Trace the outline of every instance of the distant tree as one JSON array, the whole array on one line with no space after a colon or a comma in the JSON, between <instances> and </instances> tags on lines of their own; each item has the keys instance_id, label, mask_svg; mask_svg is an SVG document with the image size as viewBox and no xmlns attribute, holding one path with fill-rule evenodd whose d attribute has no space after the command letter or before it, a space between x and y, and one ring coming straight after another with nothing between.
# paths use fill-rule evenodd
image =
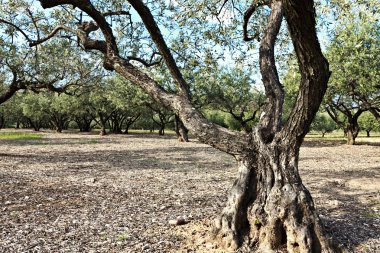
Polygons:
<instances>
[{"instance_id":1,"label":"distant tree","mask_svg":"<svg viewBox=\"0 0 380 253\"><path fill-rule=\"evenodd\" d=\"M94 126L94 119L96 116L96 114L91 104L90 97L90 92L88 91L83 91L79 93L79 95L71 98L70 112L70 116L71 120L75 122L80 132L90 132L91 130Z\"/></svg>"},{"instance_id":2,"label":"distant tree","mask_svg":"<svg viewBox=\"0 0 380 253\"><path fill-rule=\"evenodd\" d=\"M215 109L230 114L234 120L228 119L228 120L236 131L241 129L248 133L252 131L253 123L259 113L261 107L264 103L264 94L257 89L252 84L254 83L251 76L251 73L247 73L236 67L232 69L222 69L219 71L204 75L202 79L197 81L204 85L199 85L198 90L202 89L201 94L204 94L203 100L207 100L207 105L202 107L206 108ZM239 127L233 126L235 121L241 126ZM209 78L209 82L204 82L206 77Z\"/></svg>"},{"instance_id":3,"label":"distant tree","mask_svg":"<svg viewBox=\"0 0 380 253\"><path fill-rule=\"evenodd\" d=\"M360 117L358 120L359 125L361 130L366 131L367 137L370 137L370 132L373 131L379 131L380 129L380 124L376 119L374 115L369 112L364 112Z\"/></svg>"},{"instance_id":4,"label":"distant tree","mask_svg":"<svg viewBox=\"0 0 380 253\"><path fill-rule=\"evenodd\" d=\"M108 85L107 80L103 80L103 81L97 88L92 90L90 94L89 104L93 113L90 115L94 115L93 120L99 125L101 129L100 131L100 135L107 135L108 122L112 116L115 111L117 111L117 107L113 104L107 91L108 89Z\"/></svg>"},{"instance_id":5,"label":"distant tree","mask_svg":"<svg viewBox=\"0 0 380 253\"><path fill-rule=\"evenodd\" d=\"M49 108L50 104L49 98L45 96L31 92L27 92L23 97L21 105L23 112L23 114L26 118L31 127L36 131L40 131L41 128L46 127L50 127L49 123L49 119L47 114L44 108Z\"/></svg>"},{"instance_id":6,"label":"distant tree","mask_svg":"<svg viewBox=\"0 0 380 253\"><path fill-rule=\"evenodd\" d=\"M144 104L148 97L142 90L128 82L124 80L119 77L115 77L108 83L109 87L108 86L107 92L112 105L114 105L116 109L111 116L109 120L109 124L113 133L123 133L128 134L130 128L140 117L145 109Z\"/></svg>"},{"instance_id":7,"label":"distant tree","mask_svg":"<svg viewBox=\"0 0 380 253\"><path fill-rule=\"evenodd\" d=\"M159 132L157 133L160 135L164 135L165 133L165 128L170 124L174 123L175 119L175 114L171 111L162 106L161 106L155 102L149 102L144 104L152 111L152 119L153 121L158 127Z\"/></svg>"},{"instance_id":8,"label":"distant tree","mask_svg":"<svg viewBox=\"0 0 380 253\"><path fill-rule=\"evenodd\" d=\"M327 115L320 113L318 113L314 119L312 124L311 126L311 130L317 131L322 133L322 137L324 137L326 133L328 133L333 131L336 129L336 125L334 121Z\"/></svg>"},{"instance_id":9,"label":"distant tree","mask_svg":"<svg viewBox=\"0 0 380 253\"><path fill-rule=\"evenodd\" d=\"M342 127L347 135L347 144L355 144L355 139L359 132L358 119L363 112L369 110L376 111L376 107L380 104L380 60L378 56L380 53L380 31L378 23L378 15L373 15L373 13L378 13L379 8L378 1L373 0L365 1L333 1L334 13L337 20L335 33L332 41L327 50L327 57L330 61L332 75L330 79L330 83L326 98L326 110L334 121L341 127ZM339 120L339 114L345 116L345 120Z\"/></svg>"}]
</instances>

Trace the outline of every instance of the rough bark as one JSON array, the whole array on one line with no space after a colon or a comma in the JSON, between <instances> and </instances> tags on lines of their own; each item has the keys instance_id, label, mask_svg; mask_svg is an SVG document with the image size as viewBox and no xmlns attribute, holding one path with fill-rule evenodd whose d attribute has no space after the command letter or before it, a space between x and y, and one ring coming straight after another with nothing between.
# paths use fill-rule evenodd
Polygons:
<instances>
[{"instance_id":1,"label":"rough bark","mask_svg":"<svg viewBox=\"0 0 380 253\"><path fill-rule=\"evenodd\" d=\"M264 253L277 252L334 252L331 248L330 242L326 239L321 222L315 210L311 195L302 183L298 171L298 147L291 146L286 142L273 143L269 145L263 142L258 145L257 149L237 157L239 165L239 176L231 189L226 207L216 225L216 236L223 242L224 246L232 250L239 248L244 252L260 252Z\"/></svg>"}]
</instances>

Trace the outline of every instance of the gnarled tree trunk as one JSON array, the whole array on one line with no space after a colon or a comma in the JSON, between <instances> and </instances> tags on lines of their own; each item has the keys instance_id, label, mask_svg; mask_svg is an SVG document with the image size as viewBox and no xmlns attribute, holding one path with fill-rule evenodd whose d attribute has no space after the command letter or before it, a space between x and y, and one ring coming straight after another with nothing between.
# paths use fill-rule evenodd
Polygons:
<instances>
[{"instance_id":1,"label":"gnarled tree trunk","mask_svg":"<svg viewBox=\"0 0 380 253\"><path fill-rule=\"evenodd\" d=\"M216 224L216 236L223 242L225 247L232 249L240 248L245 252L260 252L264 253L277 252L301 253L306 252L333 252L323 232L322 225L316 213L310 193L303 185L298 172L298 157L299 147L282 141L269 145L261 142L255 150L236 157L239 164L239 175L230 192L227 204Z\"/></svg>"},{"instance_id":2,"label":"gnarled tree trunk","mask_svg":"<svg viewBox=\"0 0 380 253\"><path fill-rule=\"evenodd\" d=\"M271 13L268 19L268 24L263 36L260 48L260 68L267 97L256 131L252 133L252 145L235 156L239 164L239 175L230 192L227 204L216 225L216 237L222 241L227 248L234 249L240 248L242 252L260 252L264 253L279 252L299 253L304 252L335 252L324 234L322 224L316 213L311 195L302 183L298 170L299 149L322 100L327 87L327 82L329 77L328 64L322 55L318 44L312 42L316 41L315 32L311 27L315 27L314 19L303 12L312 9L310 2L302 2L281 1L275 0L268 3L271 8ZM281 25L283 14L292 25L289 29L291 33L300 66L301 78L301 85L297 100L287 123L283 127L281 121L284 92L277 73L274 54L274 44ZM301 21L297 18L301 13L308 17Z\"/></svg>"}]
</instances>

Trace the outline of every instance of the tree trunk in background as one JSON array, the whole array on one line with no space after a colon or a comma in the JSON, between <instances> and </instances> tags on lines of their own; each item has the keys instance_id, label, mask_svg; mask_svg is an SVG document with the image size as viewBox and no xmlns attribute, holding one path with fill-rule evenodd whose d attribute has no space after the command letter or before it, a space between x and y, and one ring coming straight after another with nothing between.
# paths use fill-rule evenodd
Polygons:
<instances>
[{"instance_id":1,"label":"tree trunk in background","mask_svg":"<svg viewBox=\"0 0 380 253\"><path fill-rule=\"evenodd\" d=\"M93 118L92 116L82 115L83 116L78 116L74 118L74 120L76 123L81 133L82 132L90 132L92 127L91 126L91 125Z\"/></svg>"},{"instance_id":2,"label":"tree trunk in background","mask_svg":"<svg viewBox=\"0 0 380 253\"><path fill-rule=\"evenodd\" d=\"M99 134L102 136L105 135L107 135L106 129L107 125L108 118L102 114L103 113L98 112L99 121L98 122L101 128L101 130Z\"/></svg>"},{"instance_id":3,"label":"tree trunk in background","mask_svg":"<svg viewBox=\"0 0 380 253\"><path fill-rule=\"evenodd\" d=\"M4 128L5 126L6 120L5 122L5 118L2 114L0 117L0 129Z\"/></svg>"},{"instance_id":4,"label":"tree trunk in background","mask_svg":"<svg viewBox=\"0 0 380 253\"><path fill-rule=\"evenodd\" d=\"M175 130L177 137L180 142L189 142L188 134L188 130L184 125L183 123L180 119L178 115L175 115Z\"/></svg>"},{"instance_id":5,"label":"tree trunk in background","mask_svg":"<svg viewBox=\"0 0 380 253\"><path fill-rule=\"evenodd\" d=\"M370 137L370 131L368 130L366 130L367 137Z\"/></svg>"},{"instance_id":6,"label":"tree trunk in background","mask_svg":"<svg viewBox=\"0 0 380 253\"><path fill-rule=\"evenodd\" d=\"M99 133L99 135L103 136L106 135L107 135L106 128L105 127L101 127L101 129Z\"/></svg>"},{"instance_id":7,"label":"tree trunk in background","mask_svg":"<svg viewBox=\"0 0 380 253\"><path fill-rule=\"evenodd\" d=\"M164 135L165 133L165 125L160 125L159 128L160 126L159 131L159 135Z\"/></svg>"},{"instance_id":8,"label":"tree trunk in background","mask_svg":"<svg viewBox=\"0 0 380 253\"><path fill-rule=\"evenodd\" d=\"M355 145L356 141L356 137L358 136L360 128L357 122L350 122L346 127L345 131L347 139L346 145Z\"/></svg>"}]
</instances>

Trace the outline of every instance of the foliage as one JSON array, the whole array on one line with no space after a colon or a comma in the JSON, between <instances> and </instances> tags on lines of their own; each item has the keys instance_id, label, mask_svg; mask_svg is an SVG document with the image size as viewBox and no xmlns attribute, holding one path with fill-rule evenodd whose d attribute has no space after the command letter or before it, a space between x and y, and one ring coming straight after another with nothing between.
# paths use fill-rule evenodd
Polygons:
<instances>
[{"instance_id":1,"label":"foliage","mask_svg":"<svg viewBox=\"0 0 380 253\"><path fill-rule=\"evenodd\" d=\"M247 133L251 131L254 121L257 120L257 115L259 114L260 108L264 103L264 95L257 87L254 80L252 80L252 73L244 70L236 66L233 68L223 68L218 71L210 73L206 72L203 72L195 83L197 100L205 108L213 110L217 110L231 115L226 118L230 124L227 124L231 129L238 130L244 129ZM226 125L227 121L221 125Z\"/></svg>"},{"instance_id":2,"label":"foliage","mask_svg":"<svg viewBox=\"0 0 380 253\"><path fill-rule=\"evenodd\" d=\"M365 112L359 117L358 122L361 130L366 131L368 135L372 131L380 131L380 124L370 112Z\"/></svg>"},{"instance_id":3,"label":"foliage","mask_svg":"<svg viewBox=\"0 0 380 253\"><path fill-rule=\"evenodd\" d=\"M371 109L380 103L380 91L379 87L380 79L379 59L380 49L379 9L380 5L377 1L355 1L346 0L342 1L332 1L331 5L334 14L337 19L335 33L331 43L328 47L327 54L332 72L326 97L325 98L326 108L330 115L348 134L349 140L347 141L353 144L360 128L359 127L357 121L359 117L363 112ZM342 115L347 118L343 121L338 119L338 115Z\"/></svg>"},{"instance_id":4,"label":"foliage","mask_svg":"<svg viewBox=\"0 0 380 253\"><path fill-rule=\"evenodd\" d=\"M324 137L325 134L333 131L336 129L336 125L334 121L325 113L318 113L315 118L311 126L311 130L317 131L322 133L322 137Z\"/></svg>"}]
</instances>

